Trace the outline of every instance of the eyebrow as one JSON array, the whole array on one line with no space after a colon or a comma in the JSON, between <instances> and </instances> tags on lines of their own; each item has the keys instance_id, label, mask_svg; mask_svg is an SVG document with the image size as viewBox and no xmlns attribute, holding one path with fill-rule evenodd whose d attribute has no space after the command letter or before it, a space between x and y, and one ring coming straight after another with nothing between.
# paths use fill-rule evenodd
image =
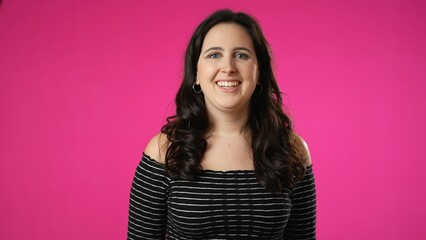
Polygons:
<instances>
[{"instance_id":1,"label":"eyebrow","mask_svg":"<svg viewBox=\"0 0 426 240\"><path fill-rule=\"evenodd\" d=\"M224 49L220 47L212 47L210 48L205 51L204 50L204 54L209 51L215 50L219 50L223 51ZM244 50L250 53L251 55L252 53L248 48L242 47L237 47L233 49L234 51L237 50Z\"/></svg>"}]
</instances>

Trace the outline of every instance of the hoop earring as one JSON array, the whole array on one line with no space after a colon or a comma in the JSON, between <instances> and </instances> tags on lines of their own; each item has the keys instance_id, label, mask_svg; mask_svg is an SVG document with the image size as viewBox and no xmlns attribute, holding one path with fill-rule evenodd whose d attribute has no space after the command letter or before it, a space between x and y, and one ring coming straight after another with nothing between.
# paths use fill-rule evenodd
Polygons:
<instances>
[{"instance_id":1,"label":"hoop earring","mask_svg":"<svg viewBox=\"0 0 426 240\"><path fill-rule=\"evenodd\" d=\"M202 92L201 88L199 84L194 83L192 86L193 90L194 90L194 92L198 94Z\"/></svg>"}]
</instances>

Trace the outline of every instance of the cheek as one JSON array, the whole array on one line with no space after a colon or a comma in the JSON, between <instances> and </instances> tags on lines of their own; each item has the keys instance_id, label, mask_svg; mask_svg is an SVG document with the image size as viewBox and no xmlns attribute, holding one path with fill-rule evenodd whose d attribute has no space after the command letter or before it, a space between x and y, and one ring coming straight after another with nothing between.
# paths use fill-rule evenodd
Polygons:
<instances>
[{"instance_id":1,"label":"cheek","mask_svg":"<svg viewBox=\"0 0 426 240\"><path fill-rule=\"evenodd\" d=\"M197 73L198 79L196 80L201 81L210 80L217 72L215 66L206 64L199 64Z\"/></svg>"},{"instance_id":2,"label":"cheek","mask_svg":"<svg viewBox=\"0 0 426 240\"><path fill-rule=\"evenodd\" d=\"M245 73L247 73L246 77L250 79L253 79L251 80L257 84L258 82L259 84L259 72L257 67L252 67Z\"/></svg>"}]
</instances>

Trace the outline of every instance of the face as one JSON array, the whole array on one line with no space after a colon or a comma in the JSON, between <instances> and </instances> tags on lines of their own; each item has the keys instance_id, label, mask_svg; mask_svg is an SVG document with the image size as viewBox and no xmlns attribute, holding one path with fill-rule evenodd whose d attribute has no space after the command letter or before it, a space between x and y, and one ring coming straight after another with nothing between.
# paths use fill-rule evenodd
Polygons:
<instances>
[{"instance_id":1,"label":"face","mask_svg":"<svg viewBox=\"0 0 426 240\"><path fill-rule=\"evenodd\" d=\"M197 65L197 78L196 83L199 84L204 94L207 110L211 113L217 111L248 111L250 100L258 82L259 72L257 59L250 36L244 28L237 24L233 23L221 23L211 28L205 37Z\"/></svg>"}]
</instances>

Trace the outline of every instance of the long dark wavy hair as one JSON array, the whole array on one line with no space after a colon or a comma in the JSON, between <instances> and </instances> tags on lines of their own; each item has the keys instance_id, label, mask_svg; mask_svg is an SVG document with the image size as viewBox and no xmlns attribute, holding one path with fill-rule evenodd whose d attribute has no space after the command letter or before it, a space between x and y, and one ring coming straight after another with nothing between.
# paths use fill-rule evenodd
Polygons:
<instances>
[{"instance_id":1,"label":"long dark wavy hair","mask_svg":"<svg viewBox=\"0 0 426 240\"><path fill-rule=\"evenodd\" d=\"M170 176L179 179L193 180L202 172L201 161L207 147L206 134L209 127L209 121L204 100L204 95L195 93L192 87L196 80L197 64L205 36L212 27L220 23L234 23L240 25L248 32L253 43L259 66L259 84L262 86L257 88L251 99L248 126L251 132L251 146L256 176L259 181L266 189L276 192L281 192L284 187L293 187L303 177L305 170L301 156L294 145L292 125L290 118L283 111L281 94L273 72L271 64L270 47L264 36L258 23L254 18L242 12L234 12L230 10L219 10L208 17L198 26L191 38L186 50L183 80L176 96L176 115L167 118L167 122L162 128L162 133L166 134L169 142L165 158L166 170Z\"/></svg>"}]
</instances>

